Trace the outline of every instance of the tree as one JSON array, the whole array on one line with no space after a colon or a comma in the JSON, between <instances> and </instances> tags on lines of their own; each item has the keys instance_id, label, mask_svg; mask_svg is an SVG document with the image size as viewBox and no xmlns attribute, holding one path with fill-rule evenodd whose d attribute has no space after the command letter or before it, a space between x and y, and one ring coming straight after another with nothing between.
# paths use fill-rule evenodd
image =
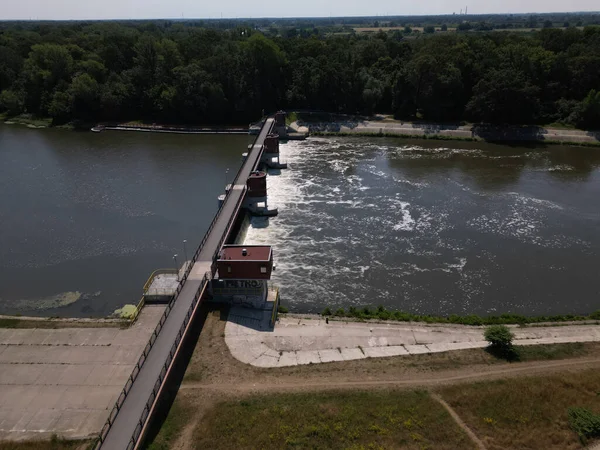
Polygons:
<instances>
[{"instance_id":1,"label":"tree","mask_svg":"<svg viewBox=\"0 0 600 450\"><path fill-rule=\"evenodd\" d=\"M404 33L407 34L411 34L412 32L412 28L409 26L405 26L404 29Z\"/></svg>"},{"instance_id":2,"label":"tree","mask_svg":"<svg viewBox=\"0 0 600 450\"><path fill-rule=\"evenodd\" d=\"M72 100L72 112L79 118L88 119L92 119L97 111L100 98L100 91L98 82L87 73L76 76L70 85L68 94ZM60 95L54 99L62 105L67 97Z\"/></svg>"},{"instance_id":3,"label":"tree","mask_svg":"<svg viewBox=\"0 0 600 450\"><path fill-rule=\"evenodd\" d=\"M553 26L553 22L549 20L546 20L544 23L544 28L552 28Z\"/></svg>"},{"instance_id":4,"label":"tree","mask_svg":"<svg viewBox=\"0 0 600 450\"><path fill-rule=\"evenodd\" d=\"M600 130L600 91L592 89L588 94L581 104L579 121L577 125L582 128L594 130Z\"/></svg>"},{"instance_id":5,"label":"tree","mask_svg":"<svg viewBox=\"0 0 600 450\"><path fill-rule=\"evenodd\" d=\"M447 24L442 24L441 27L441 31L446 32L448 29Z\"/></svg>"},{"instance_id":6,"label":"tree","mask_svg":"<svg viewBox=\"0 0 600 450\"><path fill-rule=\"evenodd\" d=\"M49 107L49 113L53 120L53 124L61 124L67 122L69 118L71 113L73 100L70 94L66 92L58 91L54 93L54 95Z\"/></svg>"},{"instance_id":7,"label":"tree","mask_svg":"<svg viewBox=\"0 0 600 450\"><path fill-rule=\"evenodd\" d=\"M528 124L536 121L539 109L538 87L531 84L525 77L523 73L514 69L508 68L504 69L492 69L473 87L473 94L467 105L467 115L474 121L493 123Z\"/></svg>"},{"instance_id":8,"label":"tree","mask_svg":"<svg viewBox=\"0 0 600 450\"><path fill-rule=\"evenodd\" d=\"M435 27L431 25L427 25L429 26L424 27L424 33L428 34L432 34L435 33Z\"/></svg>"},{"instance_id":9,"label":"tree","mask_svg":"<svg viewBox=\"0 0 600 450\"><path fill-rule=\"evenodd\" d=\"M507 326L503 325L491 325L486 328L484 334L484 338L489 343L491 347L500 348L506 349L512 346L512 340L514 339L514 335Z\"/></svg>"},{"instance_id":10,"label":"tree","mask_svg":"<svg viewBox=\"0 0 600 450\"><path fill-rule=\"evenodd\" d=\"M17 92L10 90L5 90L0 93L0 110L5 110L9 115L14 116L19 114L23 112L24 104L23 95Z\"/></svg>"}]
</instances>

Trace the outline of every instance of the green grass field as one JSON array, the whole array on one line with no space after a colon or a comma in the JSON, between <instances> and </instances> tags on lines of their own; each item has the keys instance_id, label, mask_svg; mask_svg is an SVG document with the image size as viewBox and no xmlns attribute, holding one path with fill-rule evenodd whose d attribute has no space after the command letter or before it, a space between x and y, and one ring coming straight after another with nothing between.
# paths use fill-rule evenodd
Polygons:
<instances>
[{"instance_id":1,"label":"green grass field","mask_svg":"<svg viewBox=\"0 0 600 450\"><path fill-rule=\"evenodd\" d=\"M195 448L212 450L260 448L277 449L293 448L298 449L380 449L395 448L418 449L430 448L443 449L473 449L473 444L464 432L460 429L441 405L430 397L426 391L373 391L369 392L337 392L298 394L279 394L271 396L254 396L241 400L222 403L210 411L195 431L193 441Z\"/></svg>"},{"instance_id":2,"label":"green grass field","mask_svg":"<svg viewBox=\"0 0 600 450\"><path fill-rule=\"evenodd\" d=\"M569 407L580 406L588 408L597 413L600 413L600 377L597 371L590 370L581 372L547 376L540 376L453 386L441 390L440 394L454 409L479 438L484 441L488 449L578 449L583 447L577 435L569 426L567 412Z\"/></svg>"}]
</instances>

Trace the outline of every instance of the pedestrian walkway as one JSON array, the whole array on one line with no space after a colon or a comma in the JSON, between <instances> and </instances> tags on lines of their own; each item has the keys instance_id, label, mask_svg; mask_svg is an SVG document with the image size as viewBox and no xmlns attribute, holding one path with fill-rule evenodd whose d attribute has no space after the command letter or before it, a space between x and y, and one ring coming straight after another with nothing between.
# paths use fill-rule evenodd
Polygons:
<instances>
[{"instance_id":1,"label":"pedestrian walkway","mask_svg":"<svg viewBox=\"0 0 600 450\"><path fill-rule=\"evenodd\" d=\"M250 327L239 317L255 315L253 311L243 308L235 308L230 312L237 320L226 323L225 340L233 356L240 361L259 367L280 367L380 357L403 356L487 347L483 335L485 327L454 325L433 325L417 323L377 323L328 321L318 316L308 318L281 318L272 331L261 331L254 326ZM514 345L528 345L600 341L600 325L565 325L561 326L545 326L511 327L515 337Z\"/></svg>"}]
</instances>

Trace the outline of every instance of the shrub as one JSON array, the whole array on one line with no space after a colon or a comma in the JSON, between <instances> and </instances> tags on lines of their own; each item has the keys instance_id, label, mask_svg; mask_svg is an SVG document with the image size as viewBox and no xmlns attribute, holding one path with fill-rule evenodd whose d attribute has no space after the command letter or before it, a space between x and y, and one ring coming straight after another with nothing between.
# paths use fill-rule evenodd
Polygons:
<instances>
[{"instance_id":1,"label":"shrub","mask_svg":"<svg viewBox=\"0 0 600 450\"><path fill-rule=\"evenodd\" d=\"M507 326L503 325L492 325L487 327L484 333L484 337L486 341L488 341L491 347L502 348L508 348L512 346L512 342L514 335Z\"/></svg>"},{"instance_id":2,"label":"shrub","mask_svg":"<svg viewBox=\"0 0 600 450\"><path fill-rule=\"evenodd\" d=\"M588 438L593 438L600 437L600 414L596 414L585 408L579 407L575 407L568 410L569 423L572 429L577 433L584 444Z\"/></svg>"},{"instance_id":3,"label":"shrub","mask_svg":"<svg viewBox=\"0 0 600 450\"><path fill-rule=\"evenodd\" d=\"M321 315L324 316L331 316L332 314L332 313L329 307L327 307L322 311Z\"/></svg>"},{"instance_id":4,"label":"shrub","mask_svg":"<svg viewBox=\"0 0 600 450\"><path fill-rule=\"evenodd\" d=\"M345 316L346 314L345 310L342 308L338 308L335 314L337 316Z\"/></svg>"},{"instance_id":5,"label":"shrub","mask_svg":"<svg viewBox=\"0 0 600 450\"><path fill-rule=\"evenodd\" d=\"M288 308L284 306L280 305L279 304L278 311L278 312L284 314L289 312Z\"/></svg>"},{"instance_id":6,"label":"shrub","mask_svg":"<svg viewBox=\"0 0 600 450\"><path fill-rule=\"evenodd\" d=\"M595 320L600 320L600 310L597 310L589 315L589 318Z\"/></svg>"}]
</instances>

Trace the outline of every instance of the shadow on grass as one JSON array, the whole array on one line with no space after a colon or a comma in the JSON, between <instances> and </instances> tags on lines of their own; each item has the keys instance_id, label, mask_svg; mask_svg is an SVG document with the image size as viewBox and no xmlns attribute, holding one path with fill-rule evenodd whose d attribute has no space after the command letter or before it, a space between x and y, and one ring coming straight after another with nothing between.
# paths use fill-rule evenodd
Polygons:
<instances>
[{"instance_id":1,"label":"shadow on grass","mask_svg":"<svg viewBox=\"0 0 600 450\"><path fill-rule=\"evenodd\" d=\"M181 345L181 349L169 375L164 383L165 388L162 394L162 397L158 399L154 414L150 419L148 425L148 432L141 443L140 448L145 449L151 446L165 422L172 407L185 374L189 362L195 349L198 339L209 314L215 311L219 313L221 320L226 320L229 308L225 306L214 305L203 303L199 308L196 315L193 319L189 331ZM169 448L163 445L159 444L154 448ZM185 425L184 423L175 424L177 427ZM171 430L171 434L177 434L177 432Z\"/></svg>"},{"instance_id":2,"label":"shadow on grass","mask_svg":"<svg viewBox=\"0 0 600 450\"><path fill-rule=\"evenodd\" d=\"M503 346L505 345L490 345L484 350L489 354L493 356L498 359L504 360L510 362L517 362L521 361L521 356L518 349L511 345Z\"/></svg>"}]
</instances>

